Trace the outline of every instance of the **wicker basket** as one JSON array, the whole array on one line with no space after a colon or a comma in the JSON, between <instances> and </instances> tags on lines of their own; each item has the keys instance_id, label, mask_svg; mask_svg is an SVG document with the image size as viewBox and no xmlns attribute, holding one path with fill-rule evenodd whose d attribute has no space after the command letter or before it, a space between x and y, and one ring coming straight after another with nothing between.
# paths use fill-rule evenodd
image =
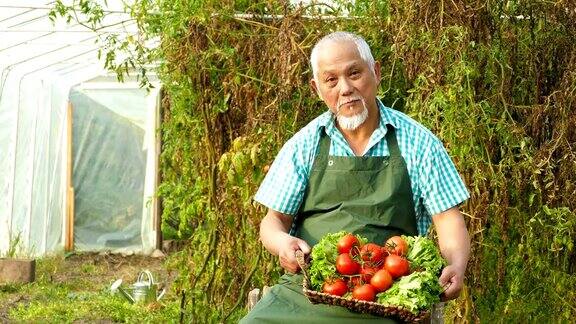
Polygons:
<instances>
[{"instance_id":1,"label":"wicker basket","mask_svg":"<svg viewBox=\"0 0 576 324\"><path fill-rule=\"evenodd\" d=\"M310 302L314 304L320 303L345 307L352 311L364 313L368 313L379 316L395 317L406 322L421 322L427 320L430 316L430 311L422 311L418 314L414 314L408 310L402 307L385 306L375 302L371 302L349 299L316 291L311 289L310 281L307 272L309 265L309 263L305 260L303 252L299 250L296 253L296 259L302 270L304 276L303 285L303 292Z\"/></svg>"}]
</instances>

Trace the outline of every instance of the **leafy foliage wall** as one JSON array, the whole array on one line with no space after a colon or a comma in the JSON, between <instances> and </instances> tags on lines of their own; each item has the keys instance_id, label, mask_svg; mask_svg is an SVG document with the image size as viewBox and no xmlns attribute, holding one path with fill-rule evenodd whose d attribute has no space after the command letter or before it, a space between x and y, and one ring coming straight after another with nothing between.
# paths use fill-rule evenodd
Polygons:
<instances>
[{"instance_id":1,"label":"leafy foliage wall","mask_svg":"<svg viewBox=\"0 0 576 324\"><path fill-rule=\"evenodd\" d=\"M280 273L276 260L258 242L258 225L266 210L250 200L264 176L264 170L287 139L326 108L309 90L310 69L307 60L312 44L323 35L333 30L349 30L364 36L382 65L381 97L387 105L403 111L430 128L444 142L471 191L471 198L463 207L472 240L472 256L462 297L448 305L447 320L520 322L569 321L576 315L576 199L576 10L572 1L511 0L433 1L388 0L356 1L356 5L295 7L276 1L230 1L149 0L137 2L131 9L146 39L159 35L161 47L153 51L138 50L130 63L160 60L159 74L164 84L161 167L163 180L158 193L163 199L163 228L166 235L189 238L189 246L179 257L181 276L177 290L181 297L184 320L196 322L237 321L244 313L245 296L251 288L273 283Z\"/></svg>"}]
</instances>

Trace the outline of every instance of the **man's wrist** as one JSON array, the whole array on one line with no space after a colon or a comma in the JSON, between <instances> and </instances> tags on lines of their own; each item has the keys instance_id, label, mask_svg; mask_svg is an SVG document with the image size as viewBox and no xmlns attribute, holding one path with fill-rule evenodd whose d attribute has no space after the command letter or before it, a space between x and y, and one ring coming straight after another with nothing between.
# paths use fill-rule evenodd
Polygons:
<instances>
[{"instance_id":1,"label":"man's wrist","mask_svg":"<svg viewBox=\"0 0 576 324\"><path fill-rule=\"evenodd\" d=\"M447 262L449 263L447 264L456 269L457 272L464 274L466 270L467 266L467 261L457 260L453 262Z\"/></svg>"},{"instance_id":2,"label":"man's wrist","mask_svg":"<svg viewBox=\"0 0 576 324\"><path fill-rule=\"evenodd\" d=\"M271 246L274 251L269 251L276 255L279 255L279 251L288 243L286 243L290 235L283 231L279 230L272 233L270 233L271 239Z\"/></svg>"}]
</instances>

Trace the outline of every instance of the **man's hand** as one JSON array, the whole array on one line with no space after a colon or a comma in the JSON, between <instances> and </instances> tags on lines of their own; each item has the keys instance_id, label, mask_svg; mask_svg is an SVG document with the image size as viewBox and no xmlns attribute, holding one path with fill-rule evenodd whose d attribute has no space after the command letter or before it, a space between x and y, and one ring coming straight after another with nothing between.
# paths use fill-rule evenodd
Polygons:
<instances>
[{"instance_id":1,"label":"man's hand","mask_svg":"<svg viewBox=\"0 0 576 324\"><path fill-rule=\"evenodd\" d=\"M439 281L444 290L443 294L441 296L441 300L445 301L457 298L460 294L463 287L464 275L464 269L460 269L453 265L449 265L444 268L440 277Z\"/></svg>"},{"instance_id":2,"label":"man's hand","mask_svg":"<svg viewBox=\"0 0 576 324\"><path fill-rule=\"evenodd\" d=\"M465 222L462 215L456 206L443 212L433 216L433 220L438 237L440 250L443 256L448 261L448 266L444 268L440 277L439 281L445 290L441 300L447 300L454 299L458 297L463 287L464 276L470 252L470 241Z\"/></svg>"},{"instance_id":3,"label":"man's hand","mask_svg":"<svg viewBox=\"0 0 576 324\"><path fill-rule=\"evenodd\" d=\"M295 237L285 234L285 242L280 244L280 248L278 252L280 264L285 270L291 273L297 273L300 269L295 257L295 250L301 250L305 254L310 253L310 247L305 241Z\"/></svg>"},{"instance_id":4,"label":"man's hand","mask_svg":"<svg viewBox=\"0 0 576 324\"><path fill-rule=\"evenodd\" d=\"M265 248L274 255L278 255L280 260L280 264L287 272L296 273L299 269L299 267L295 257L295 250L301 250L305 254L310 253L310 247L305 241L290 235L288 233L292 223L292 216L288 215L269 209L267 214L263 219L260 225L260 238Z\"/></svg>"}]
</instances>

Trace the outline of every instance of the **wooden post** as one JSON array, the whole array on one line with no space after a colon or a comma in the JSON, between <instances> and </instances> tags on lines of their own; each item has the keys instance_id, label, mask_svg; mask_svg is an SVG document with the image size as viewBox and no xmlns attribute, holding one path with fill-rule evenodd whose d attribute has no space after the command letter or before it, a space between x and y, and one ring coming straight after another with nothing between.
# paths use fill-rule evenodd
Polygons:
<instances>
[{"instance_id":1,"label":"wooden post","mask_svg":"<svg viewBox=\"0 0 576 324\"><path fill-rule=\"evenodd\" d=\"M162 108L163 98L163 91L161 88L157 96L156 105L155 123L156 141L156 157L155 155L156 161L155 169L156 175L156 182L154 188L154 224L156 232L156 249L162 250L163 242L161 223L162 209L162 202L161 198L157 194L157 187L161 184L162 180L162 175L160 169L160 158L162 143L161 129L163 106Z\"/></svg>"},{"instance_id":2,"label":"wooden post","mask_svg":"<svg viewBox=\"0 0 576 324\"><path fill-rule=\"evenodd\" d=\"M68 209L67 226L66 228L67 232L66 237L67 235L67 240L66 251L72 251L74 248L74 210L75 204L74 206L75 195L73 187L68 187L68 194L69 200Z\"/></svg>"},{"instance_id":3,"label":"wooden post","mask_svg":"<svg viewBox=\"0 0 576 324\"><path fill-rule=\"evenodd\" d=\"M73 171L72 158L72 127L73 107L70 101L67 108L67 156L67 173L66 198L67 202L66 207L66 216L65 220L66 224L65 242L64 246L66 251L72 251L74 247L74 234L73 236L74 228L74 190L72 180Z\"/></svg>"}]
</instances>

